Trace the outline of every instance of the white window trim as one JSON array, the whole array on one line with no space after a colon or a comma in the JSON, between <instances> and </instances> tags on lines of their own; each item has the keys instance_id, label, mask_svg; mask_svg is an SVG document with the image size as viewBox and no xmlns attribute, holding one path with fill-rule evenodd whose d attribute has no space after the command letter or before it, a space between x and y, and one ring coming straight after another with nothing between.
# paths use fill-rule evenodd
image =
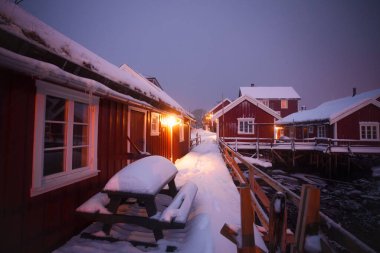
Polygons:
<instances>
[{"instance_id":1,"label":"white window trim","mask_svg":"<svg viewBox=\"0 0 380 253\"><path fill-rule=\"evenodd\" d=\"M326 138L327 136L327 130L325 125L320 125L322 126L317 126L317 137L320 138ZM323 136L321 136L321 133L323 133ZM324 130L321 130L322 129Z\"/></svg>"},{"instance_id":2,"label":"white window trim","mask_svg":"<svg viewBox=\"0 0 380 253\"><path fill-rule=\"evenodd\" d=\"M181 122L179 125L179 142L183 142L184 140L184 123Z\"/></svg>"},{"instance_id":3,"label":"white window trim","mask_svg":"<svg viewBox=\"0 0 380 253\"><path fill-rule=\"evenodd\" d=\"M159 133L160 126L159 128L160 122L160 115L159 113L151 112L151 136L159 136L160 132ZM153 128L153 118L157 118L157 120L156 129Z\"/></svg>"},{"instance_id":4,"label":"white window trim","mask_svg":"<svg viewBox=\"0 0 380 253\"><path fill-rule=\"evenodd\" d=\"M37 79L36 84L37 89L35 105L35 124L33 158L33 178L31 192L32 197L72 184L97 175L98 174L97 165L97 149L98 127L99 98L94 96L48 83ZM46 95L54 96L73 101L85 103L89 105L89 132L88 167L81 168L54 174L55 175L43 176L44 137L45 125L45 109Z\"/></svg>"},{"instance_id":5,"label":"white window trim","mask_svg":"<svg viewBox=\"0 0 380 253\"><path fill-rule=\"evenodd\" d=\"M238 134L246 134L253 135L255 133L255 129L254 124L255 118L238 118L238 124L237 126ZM243 131L240 131L240 122L250 122L248 121L252 121L252 133Z\"/></svg>"},{"instance_id":6,"label":"white window trim","mask_svg":"<svg viewBox=\"0 0 380 253\"><path fill-rule=\"evenodd\" d=\"M288 109L288 100L284 99L281 99L280 103L282 103L280 105L281 109ZM286 102L286 106L283 106L283 101Z\"/></svg>"},{"instance_id":7,"label":"white window trim","mask_svg":"<svg viewBox=\"0 0 380 253\"><path fill-rule=\"evenodd\" d=\"M268 107L269 107L269 100L267 99L263 99L259 101L261 102L261 103Z\"/></svg>"},{"instance_id":8,"label":"white window trim","mask_svg":"<svg viewBox=\"0 0 380 253\"><path fill-rule=\"evenodd\" d=\"M314 132L314 126L308 126L308 132L309 134L313 134Z\"/></svg>"},{"instance_id":9,"label":"white window trim","mask_svg":"<svg viewBox=\"0 0 380 253\"><path fill-rule=\"evenodd\" d=\"M380 123L378 122L359 122L359 132L360 140L372 141L376 141L380 139L379 134L379 127ZM362 134L361 129L362 126L366 126L365 127L369 126L373 127L374 125L376 128L376 134L377 138L375 139L371 139L373 138L369 139L367 137L367 132L366 130L365 138L362 138Z\"/></svg>"}]
</instances>

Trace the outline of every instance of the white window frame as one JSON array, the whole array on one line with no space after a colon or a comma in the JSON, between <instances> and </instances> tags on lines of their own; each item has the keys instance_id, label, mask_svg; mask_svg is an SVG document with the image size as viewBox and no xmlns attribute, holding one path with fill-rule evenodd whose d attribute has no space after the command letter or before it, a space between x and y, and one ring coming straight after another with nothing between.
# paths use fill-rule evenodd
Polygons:
<instances>
[{"instance_id":1,"label":"white window frame","mask_svg":"<svg viewBox=\"0 0 380 253\"><path fill-rule=\"evenodd\" d=\"M281 103L280 101L281 105L281 109L288 109L288 100L284 99L281 99Z\"/></svg>"},{"instance_id":2,"label":"white window frame","mask_svg":"<svg viewBox=\"0 0 380 253\"><path fill-rule=\"evenodd\" d=\"M179 125L179 142L183 142L184 140L184 123L181 122Z\"/></svg>"},{"instance_id":3,"label":"white window frame","mask_svg":"<svg viewBox=\"0 0 380 253\"><path fill-rule=\"evenodd\" d=\"M359 122L359 130L360 140L369 140L367 141L379 140L379 122ZM372 128L371 129L370 135L371 135L369 139L368 137L368 127ZM363 126L365 131L364 134L365 137L363 139L362 133L363 135L362 128ZM374 137L374 133L376 133L376 138L372 138ZM375 131L373 131L373 127L375 127Z\"/></svg>"},{"instance_id":4,"label":"white window frame","mask_svg":"<svg viewBox=\"0 0 380 253\"><path fill-rule=\"evenodd\" d=\"M48 83L43 81L37 80L36 83L37 90L36 94L35 109L34 146L33 153L33 178L31 192L32 197L78 182L97 175L98 174L97 165L97 148L98 126L99 98L94 96ZM43 175L44 151L45 116L46 95L58 97L68 101L69 106L73 107L74 102L79 102L87 104L89 109L89 118L88 125L89 129L88 158L88 166L81 168L71 169L71 165L65 167L63 172L53 174L46 176ZM71 160L72 147L68 145L65 159L66 163ZM72 138L72 131L68 129L67 130L68 139Z\"/></svg>"},{"instance_id":5,"label":"white window frame","mask_svg":"<svg viewBox=\"0 0 380 253\"><path fill-rule=\"evenodd\" d=\"M238 134L252 134L252 136L255 132L254 121L256 119L252 118L238 118L238 127L237 125ZM245 124L243 123L248 122L248 125L252 125L252 132L247 131L246 133L245 128L243 124L243 131L240 130L240 125L241 123Z\"/></svg>"},{"instance_id":6,"label":"white window frame","mask_svg":"<svg viewBox=\"0 0 380 253\"><path fill-rule=\"evenodd\" d=\"M159 136L160 132L159 131L160 127L159 129L160 121L160 114L155 112L151 112L151 130L150 132L151 136ZM154 128L154 125L154 119L156 120L156 124Z\"/></svg>"},{"instance_id":7,"label":"white window frame","mask_svg":"<svg viewBox=\"0 0 380 253\"><path fill-rule=\"evenodd\" d=\"M327 136L327 130L325 125L320 125L322 126L317 126L317 137L320 138L326 138Z\"/></svg>"},{"instance_id":8,"label":"white window frame","mask_svg":"<svg viewBox=\"0 0 380 253\"><path fill-rule=\"evenodd\" d=\"M309 134L313 134L314 132L314 126L308 126L308 132Z\"/></svg>"},{"instance_id":9,"label":"white window frame","mask_svg":"<svg viewBox=\"0 0 380 253\"><path fill-rule=\"evenodd\" d=\"M263 103L261 104L263 104L268 107L269 107L269 100L268 99L259 100Z\"/></svg>"}]
</instances>

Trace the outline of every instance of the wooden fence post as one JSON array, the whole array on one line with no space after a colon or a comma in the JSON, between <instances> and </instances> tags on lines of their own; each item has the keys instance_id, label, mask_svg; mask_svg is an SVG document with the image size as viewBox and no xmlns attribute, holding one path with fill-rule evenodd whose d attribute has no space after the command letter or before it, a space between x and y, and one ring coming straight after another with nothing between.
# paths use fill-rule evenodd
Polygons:
<instances>
[{"instance_id":1,"label":"wooden fence post","mask_svg":"<svg viewBox=\"0 0 380 253\"><path fill-rule=\"evenodd\" d=\"M300 206L299 206L297 222L295 234L295 244L292 250L293 253L300 253L304 252L305 244L305 240L308 235L318 235L320 222L320 217L319 213L320 207L320 190L316 187L312 185L302 185L301 199Z\"/></svg>"},{"instance_id":2,"label":"wooden fence post","mask_svg":"<svg viewBox=\"0 0 380 253\"><path fill-rule=\"evenodd\" d=\"M286 253L286 226L287 222L286 201L286 195L281 192L277 192L272 199L270 207L269 226L269 253L275 253L279 252Z\"/></svg>"},{"instance_id":3,"label":"wooden fence post","mask_svg":"<svg viewBox=\"0 0 380 253\"><path fill-rule=\"evenodd\" d=\"M241 247L238 252L241 253L251 253L255 252L254 227L253 229L254 223L254 215L251 203L250 188L248 185L245 185L240 188L241 210Z\"/></svg>"}]
</instances>

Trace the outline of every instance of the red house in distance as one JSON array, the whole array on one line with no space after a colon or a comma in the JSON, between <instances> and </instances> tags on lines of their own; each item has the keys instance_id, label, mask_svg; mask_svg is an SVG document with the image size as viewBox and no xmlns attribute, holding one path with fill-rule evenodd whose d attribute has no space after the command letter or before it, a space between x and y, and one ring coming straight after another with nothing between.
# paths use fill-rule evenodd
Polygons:
<instances>
[{"instance_id":1,"label":"red house in distance","mask_svg":"<svg viewBox=\"0 0 380 253\"><path fill-rule=\"evenodd\" d=\"M275 138L274 123L276 120L280 119L280 115L276 112L258 100L257 100L246 95L243 95L213 115L213 120L215 120L217 124L217 136L222 139L229 140L269 139L271 140Z\"/></svg>"},{"instance_id":2,"label":"red house in distance","mask_svg":"<svg viewBox=\"0 0 380 253\"><path fill-rule=\"evenodd\" d=\"M283 128L284 135L296 139L315 138L313 137L324 138L368 141L379 141L380 107L380 89L377 89L357 94L355 89L352 96L342 98L325 102L313 109L301 111L290 115L277 121L276 126Z\"/></svg>"},{"instance_id":3,"label":"red house in distance","mask_svg":"<svg viewBox=\"0 0 380 253\"><path fill-rule=\"evenodd\" d=\"M203 119L203 125L205 129L205 130L209 130L213 132L216 132L216 125L214 121L212 119L214 114L220 110L221 110L231 103L231 100L227 98L221 101L206 113Z\"/></svg>"},{"instance_id":4,"label":"red house in distance","mask_svg":"<svg viewBox=\"0 0 380 253\"><path fill-rule=\"evenodd\" d=\"M284 117L288 115L298 111L300 97L298 93L294 89L293 87L259 87L252 84L251 87L240 87L239 92L239 96L243 96L245 95L255 99L261 102L273 110L280 114L281 117Z\"/></svg>"}]
</instances>

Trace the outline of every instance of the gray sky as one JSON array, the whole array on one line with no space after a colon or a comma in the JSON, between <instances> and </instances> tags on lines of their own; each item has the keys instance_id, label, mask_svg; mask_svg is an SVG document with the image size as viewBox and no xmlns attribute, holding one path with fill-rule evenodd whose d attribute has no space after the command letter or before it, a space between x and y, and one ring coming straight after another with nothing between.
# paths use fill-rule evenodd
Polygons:
<instances>
[{"instance_id":1,"label":"gray sky","mask_svg":"<svg viewBox=\"0 0 380 253\"><path fill-rule=\"evenodd\" d=\"M116 0L109 1L90 0L24 0L20 5L29 12L54 28L117 66L126 63L140 73L157 77L166 92L179 102L184 108L190 111L198 108L209 109L224 97L233 99L237 98L239 87L254 83L258 86L293 86L302 98L301 104L311 108L325 101L351 94L354 86L360 92L380 87L380 1L354 0L279 1L233 0Z\"/></svg>"}]
</instances>

